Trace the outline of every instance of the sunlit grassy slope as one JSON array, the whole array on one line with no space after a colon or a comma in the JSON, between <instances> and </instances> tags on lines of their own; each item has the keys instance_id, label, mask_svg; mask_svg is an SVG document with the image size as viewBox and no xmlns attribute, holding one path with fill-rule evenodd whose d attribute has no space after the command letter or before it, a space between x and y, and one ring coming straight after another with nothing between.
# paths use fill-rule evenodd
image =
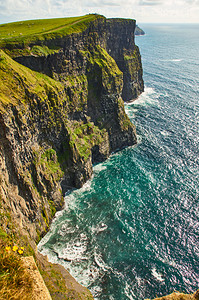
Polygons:
<instances>
[{"instance_id":1,"label":"sunlit grassy slope","mask_svg":"<svg viewBox=\"0 0 199 300\"><path fill-rule=\"evenodd\" d=\"M59 37L76 32L79 32L87 28L88 24L98 18L102 18L104 17L99 15L93 14L83 16L79 17L61 18L50 19L34 20L16 22L5 24L0 25L0 46L10 45L22 43L29 43L36 40L41 40L50 39L55 37Z\"/></svg>"},{"instance_id":2,"label":"sunlit grassy slope","mask_svg":"<svg viewBox=\"0 0 199 300\"><path fill-rule=\"evenodd\" d=\"M47 76L33 71L18 63L13 60L0 49L0 111L4 112L8 104L16 105L20 102L26 102L26 92L35 93L42 98L47 97L45 92L50 90L55 93L62 90L64 88L60 82L54 80Z\"/></svg>"}]
</instances>

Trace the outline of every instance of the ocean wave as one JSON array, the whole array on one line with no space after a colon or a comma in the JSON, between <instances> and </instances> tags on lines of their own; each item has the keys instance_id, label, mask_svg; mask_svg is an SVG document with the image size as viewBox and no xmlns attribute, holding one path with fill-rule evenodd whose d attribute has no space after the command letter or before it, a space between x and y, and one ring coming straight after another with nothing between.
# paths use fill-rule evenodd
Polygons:
<instances>
[{"instance_id":1,"label":"ocean wave","mask_svg":"<svg viewBox=\"0 0 199 300\"><path fill-rule=\"evenodd\" d=\"M154 88L150 87L145 87L145 91L135 100L128 102L125 103L125 107L128 111L128 106L132 106L130 107L137 105L141 106L150 105L156 105L160 102L158 101L159 95L160 94L156 92Z\"/></svg>"},{"instance_id":2,"label":"ocean wave","mask_svg":"<svg viewBox=\"0 0 199 300\"><path fill-rule=\"evenodd\" d=\"M184 60L182 59L169 59L167 60L162 60L160 61L171 62L180 62Z\"/></svg>"},{"instance_id":3,"label":"ocean wave","mask_svg":"<svg viewBox=\"0 0 199 300\"><path fill-rule=\"evenodd\" d=\"M155 267L153 267L151 271L151 273L158 281L163 282L164 282L164 278L163 278L161 273L158 273Z\"/></svg>"},{"instance_id":4,"label":"ocean wave","mask_svg":"<svg viewBox=\"0 0 199 300\"><path fill-rule=\"evenodd\" d=\"M95 300L96 300L100 299L98 298L102 293L102 288L98 286L95 286L90 289L92 294L93 295Z\"/></svg>"},{"instance_id":5,"label":"ocean wave","mask_svg":"<svg viewBox=\"0 0 199 300\"><path fill-rule=\"evenodd\" d=\"M103 222L101 223L100 224L96 226L92 226L91 228L91 232L94 233L99 233L104 231L109 227L104 223Z\"/></svg>"},{"instance_id":6,"label":"ocean wave","mask_svg":"<svg viewBox=\"0 0 199 300\"><path fill-rule=\"evenodd\" d=\"M165 264L169 264L167 265L171 266L175 268L178 268L178 266L174 260L170 260L167 258L164 259L160 257L158 257L160 261L161 261Z\"/></svg>"},{"instance_id":7,"label":"ocean wave","mask_svg":"<svg viewBox=\"0 0 199 300\"><path fill-rule=\"evenodd\" d=\"M87 248L87 243L80 240L76 240L74 241L64 246L64 247L61 252L59 249L59 252L57 254L59 258L59 259L63 259L70 262L76 260L74 261L80 260L87 259L87 256L85 255Z\"/></svg>"},{"instance_id":8,"label":"ocean wave","mask_svg":"<svg viewBox=\"0 0 199 300\"><path fill-rule=\"evenodd\" d=\"M47 233L40 241L37 246L37 248L39 252L43 251L43 249L47 249L45 247L46 242L47 244L48 242L52 235L53 236L55 234L56 230L56 225L54 223L56 222L52 223L50 229ZM44 255L46 255L45 253Z\"/></svg>"},{"instance_id":9,"label":"ocean wave","mask_svg":"<svg viewBox=\"0 0 199 300\"><path fill-rule=\"evenodd\" d=\"M106 271L111 269L104 261L102 258L102 257L101 253L100 253L95 250L94 253L94 260L97 265L101 270Z\"/></svg>"},{"instance_id":10,"label":"ocean wave","mask_svg":"<svg viewBox=\"0 0 199 300\"><path fill-rule=\"evenodd\" d=\"M94 165L93 169L94 173L98 173L102 171L107 169L107 167L108 166L104 165L104 163L100 163L96 165Z\"/></svg>"},{"instance_id":11,"label":"ocean wave","mask_svg":"<svg viewBox=\"0 0 199 300\"><path fill-rule=\"evenodd\" d=\"M72 210L77 210L78 206L78 201L80 201L81 195L86 192L90 192L88 191L92 190L92 180L94 175L92 175L91 179L86 182L80 189L75 189L66 194L64 199L65 201L65 205L63 209L60 213L60 217L64 212L65 211ZM59 215L58 216L59 218Z\"/></svg>"},{"instance_id":12,"label":"ocean wave","mask_svg":"<svg viewBox=\"0 0 199 300\"><path fill-rule=\"evenodd\" d=\"M171 132L167 131L168 130L164 130L159 132L164 136L168 136L171 135Z\"/></svg>"},{"instance_id":13,"label":"ocean wave","mask_svg":"<svg viewBox=\"0 0 199 300\"><path fill-rule=\"evenodd\" d=\"M125 295L127 298L128 299L133 300L137 299L135 297L135 294L133 293L131 285L126 282L125 285L124 291Z\"/></svg>"},{"instance_id":14,"label":"ocean wave","mask_svg":"<svg viewBox=\"0 0 199 300\"><path fill-rule=\"evenodd\" d=\"M56 264L60 263L60 261L57 255L56 256L54 251L53 253L49 248L45 247L38 247L39 252L44 256L47 256L48 261L52 263ZM65 266L62 264L65 268L67 266Z\"/></svg>"}]
</instances>

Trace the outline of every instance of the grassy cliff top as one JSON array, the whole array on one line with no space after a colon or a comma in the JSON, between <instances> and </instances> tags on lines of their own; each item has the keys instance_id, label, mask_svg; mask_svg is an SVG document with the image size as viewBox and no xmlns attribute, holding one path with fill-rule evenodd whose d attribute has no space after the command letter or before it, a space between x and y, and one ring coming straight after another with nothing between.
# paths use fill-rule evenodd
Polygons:
<instances>
[{"instance_id":1,"label":"grassy cliff top","mask_svg":"<svg viewBox=\"0 0 199 300\"><path fill-rule=\"evenodd\" d=\"M33 20L14 22L0 25L0 47L7 47L22 44L22 45L31 43L39 40L42 41L48 39L52 39L56 37L61 37L72 33L79 32L86 29L91 21L93 21L99 18L104 18L103 16L95 14L90 14L83 16L77 17L59 18L49 19Z\"/></svg>"},{"instance_id":2,"label":"grassy cliff top","mask_svg":"<svg viewBox=\"0 0 199 300\"><path fill-rule=\"evenodd\" d=\"M51 91L53 93L61 92L64 88L60 82L54 80L47 76L33 71L11 59L8 55L5 54L3 50L0 50L0 113L6 111L6 107L10 105L16 105L22 102L25 103L27 102L26 92L36 94L43 99L47 99L47 93Z\"/></svg>"}]
</instances>

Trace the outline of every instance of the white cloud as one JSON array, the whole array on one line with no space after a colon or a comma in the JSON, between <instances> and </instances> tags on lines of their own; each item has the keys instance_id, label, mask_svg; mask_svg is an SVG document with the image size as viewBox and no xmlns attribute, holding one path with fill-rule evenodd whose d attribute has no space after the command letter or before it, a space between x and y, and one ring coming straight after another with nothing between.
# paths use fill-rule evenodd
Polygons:
<instances>
[{"instance_id":1,"label":"white cloud","mask_svg":"<svg viewBox=\"0 0 199 300\"><path fill-rule=\"evenodd\" d=\"M107 17L113 17L136 18L138 23L143 22L194 22L199 23L199 0L124 0L69 0L0 0L0 23L8 22L18 20L41 18L76 16L94 12L105 15Z\"/></svg>"}]
</instances>

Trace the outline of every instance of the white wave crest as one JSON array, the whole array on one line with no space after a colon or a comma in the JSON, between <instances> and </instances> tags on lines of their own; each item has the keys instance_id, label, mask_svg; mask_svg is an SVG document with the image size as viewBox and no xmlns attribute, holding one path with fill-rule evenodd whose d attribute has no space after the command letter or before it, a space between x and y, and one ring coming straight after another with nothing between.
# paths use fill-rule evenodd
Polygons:
<instances>
[{"instance_id":1,"label":"white wave crest","mask_svg":"<svg viewBox=\"0 0 199 300\"><path fill-rule=\"evenodd\" d=\"M151 105L158 104L158 101L159 95L155 90L155 89L150 87L146 87L145 90L136 100L125 103L125 106L128 112L128 106L141 105L141 106L146 105Z\"/></svg>"},{"instance_id":2,"label":"white wave crest","mask_svg":"<svg viewBox=\"0 0 199 300\"><path fill-rule=\"evenodd\" d=\"M103 223L101 223L97 226L92 226L91 229L92 233L97 233L105 231L108 227L105 223L101 222Z\"/></svg>"},{"instance_id":3,"label":"white wave crest","mask_svg":"<svg viewBox=\"0 0 199 300\"><path fill-rule=\"evenodd\" d=\"M169 59L165 60L161 60L161 61L170 62L180 62L184 59Z\"/></svg>"},{"instance_id":4,"label":"white wave crest","mask_svg":"<svg viewBox=\"0 0 199 300\"><path fill-rule=\"evenodd\" d=\"M94 258L95 262L100 269L104 271L110 270L112 268L110 267L106 264L102 258L101 253L96 253L98 252L94 251Z\"/></svg>"},{"instance_id":5,"label":"white wave crest","mask_svg":"<svg viewBox=\"0 0 199 300\"><path fill-rule=\"evenodd\" d=\"M170 61L175 62L181 62L183 60L181 59L173 59Z\"/></svg>"},{"instance_id":6,"label":"white wave crest","mask_svg":"<svg viewBox=\"0 0 199 300\"><path fill-rule=\"evenodd\" d=\"M174 260L169 260L168 258L164 258L158 257L159 261L160 260L165 264L167 264L173 267L178 268L179 267Z\"/></svg>"},{"instance_id":7,"label":"white wave crest","mask_svg":"<svg viewBox=\"0 0 199 300\"><path fill-rule=\"evenodd\" d=\"M58 256L61 259L63 259L67 261L79 260L86 259L85 253L87 249L87 244L85 241L84 243L79 240L77 240L70 244L67 244L65 248L61 251L59 251Z\"/></svg>"},{"instance_id":8,"label":"white wave crest","mask_svg":"<svg viewBox=\"0 0 199 300\"><path fill-rule=\"evenodd\" d=\"M80 189L75 190L75 194L78 193L78 194L86 191L90 191L92 189L91 185L92 185L93 174L91 178L91 179L86 182Z\"/></svg>"},{"instance_id":9,"label":"white wave crest","mask_svg":"<svg viewBox=\"0 0 199 300\"><path fill-rule=\"evenodd\" d=\"M98 298L101 294L102 292L102 288L98 286L93 286L95 287L90 288L91 292L94 297L95 300L96 300L100 299Z\"/></svg>"},{"instance_id":10,"label":"white wave crest","mask_svg":"<svg viewBox=\"0 0 199 300\"><path fill-rule=\"evenodd\" d=\"M126 281L125 286L125 287L124 291L127 298L127 299L134 300L135 300L135 295L132 290L132 288Z\"/></svg>"},{"instance_id":11,"label":"white wave crest","mask_svg":"<svg viewBox=\"0 0 199 300\"><path fill-rule=\"evenodd\" d=\"M80 189L76 189L72 191L67 194L66 194L64 199L65 201L65 205L63 210L62 211L70 209L74 209L78 207L78 201L79 197L78 196L87 191L90 191L92 188L92 181L93 177L92 175L91 179L86 182Z\"/></svg>"},{"instance_id":12,"label":"white wave crest","mask_svg":"<svg viewBox=\"0 0 199 300\"><path fill-rule=\"evenodd\" d=\"M165 130L159 132L164 136L168 136L172 134L171 133Z\"/></svg>"},{"instance_id":13,"label":"white wave crest","mask_svg":"<svg viewBox=\"0 0 199 300\"><path fill-rule=\"evenodd\" d=\"M100 163L98 164L93 167L93 171L96 173L98 173L102 171L107 169L107 167L108 166L104 165L104 163Z\"/></svg>"},{"instance_id":14,"label":"white wave crest","mask_svg":"<svg viewBox=\"0 0 199 300\"><path fill-rule=\"evenodd\" d=\"M157 272L155 267L151 269L153 270L151 272L152 274L158 281L163 282L164 280L162 276L162 274Z\"/></svg>"},{"instance_id":15,"label":"white wave crest","mask_svg":"<svg viewBox=\"0 0 199 300\"><path fill-rule=\"evenodd\" d=\"M43 246L46 244L53 234L55 234L56 229L56 225L53 224L55 223L52 223L50 228L50 232L49 230L46 235L41 239L37 246L38 251L44 255L48 255L47 254L43 254L42 252L43 250Z\"/></svg>"}]
</instances>

